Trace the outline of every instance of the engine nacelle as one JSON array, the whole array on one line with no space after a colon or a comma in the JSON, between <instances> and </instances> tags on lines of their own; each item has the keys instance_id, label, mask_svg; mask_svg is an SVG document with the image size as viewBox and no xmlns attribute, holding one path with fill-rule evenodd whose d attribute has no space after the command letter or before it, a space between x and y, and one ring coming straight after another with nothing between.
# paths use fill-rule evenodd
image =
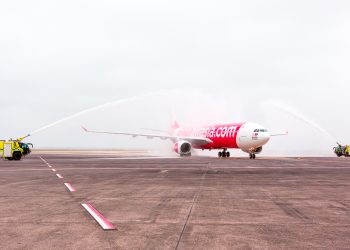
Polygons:
<instances>
[{"instance_id":1,"label":"engine nacelle","mask_svg":"<svg viewBox=\"0 0 350 250\"><path fill-rule=\"evenodd\" d=\"M180 141L174 144L174 151L180 155L181 156L189 156L191 155L191 151L192 147L191 143L187 141Z\"/></svg>"},{"instance_id":2,"label":"engine nacelle","mask_svg":"<svg viewBox=\"0 0 350 250\"><path fill-rule=\"evenodd\" d=\"M243 151L250 154L258 154L262 152L262 145L261 147L248 149L242 149L242 151Z\"/></svg>"}]
</instances>

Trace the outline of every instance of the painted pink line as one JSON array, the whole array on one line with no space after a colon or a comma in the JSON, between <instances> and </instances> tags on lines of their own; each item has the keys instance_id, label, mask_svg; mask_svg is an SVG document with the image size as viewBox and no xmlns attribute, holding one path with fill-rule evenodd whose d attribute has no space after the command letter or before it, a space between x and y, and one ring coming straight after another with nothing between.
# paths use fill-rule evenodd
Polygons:
<instances>
[{"instance_id":1,"label":"painted pink line","mask_svg":"<svg viewBox=\"0 0 350 250\"><path fill-rule=\"evenodd\" d=\"M82 204L81 204L90 214L104 230L114 230L117 228L111 223L101 214L90 204L86 204L84 203Z\"/></svg>"},{"instance_id":2,"label":"painted pink line","mask_svg":"<svg viewBox=\"0 0 350 250\"><path fill-rule=\"evenodd\" d=\"M69 183L64 183L64 184L68 189L70 192L74 192L77 190Z\"/></svg>"},{"instance_id":3,"label":"painted pink line","mask_svg":"<svg viewBox=\"0 0 350 250\"><path fill-rule=\"evenodd\" d=\"M52 171L55 172L56 172L56 169L52 168Z\"/></svg>"},{"instance_id":4,"label":"painted pink line","mask_svg":"<svg viewBox=\"0 0 350 250\"><path fill-rule=\"evenodd\" d=\"M56 174L56 176L60 179L62 179L64 177L60 174Z\"/></svg>"}]
</instances>

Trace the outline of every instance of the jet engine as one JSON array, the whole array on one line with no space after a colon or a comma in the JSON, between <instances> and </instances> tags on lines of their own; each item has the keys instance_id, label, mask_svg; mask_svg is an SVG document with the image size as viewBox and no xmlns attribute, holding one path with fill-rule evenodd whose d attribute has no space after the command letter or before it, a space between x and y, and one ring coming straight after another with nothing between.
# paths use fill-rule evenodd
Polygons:
<instances>
[{"instance_id":1,"label":"jet engine","mask_svg":"<svg viewBox=\"0 0 350 250\"><path fill-rule=\"evenodd\" d=\"M191 152L192 146L190 142L186 141L180 141L174 144L174 151L180 155L181 156L191 156Z\"/></svg>"}]
</instances>

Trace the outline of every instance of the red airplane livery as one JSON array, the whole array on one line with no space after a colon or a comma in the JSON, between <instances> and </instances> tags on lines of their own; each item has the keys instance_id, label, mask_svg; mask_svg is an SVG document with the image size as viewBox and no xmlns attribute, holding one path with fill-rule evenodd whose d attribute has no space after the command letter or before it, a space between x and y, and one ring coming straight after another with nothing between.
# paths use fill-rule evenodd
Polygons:
<instances>
[{"instance_id":1,"label":"red airplane livery","mask_svg":"<svg viewBox=\"0 0 350 250\"><path fill-rule=\"evenodd\" d=\"M229 149L240 149L249 154L250 159L255 159L256 155L262 151L262 147L268 142L271 136L285 135L288 133L282 134L271 134L262 126L258 124L249 122L243 123L225 124L209 126L205 126L196 128L181 128L176 121L172 125L168 133L160 134L152 134L113 132L97 131L92 131L82 127L86 132L97 133L121 135L128 135L134 137L140 136L150 138L159 138L163 140L170 139L174 144L173 148L175 152L181 156L191 156L192 149L213 150L219 150L218 155L220 157L230 157L230 152L226 151Z\"/></svg>"}]
</instances>

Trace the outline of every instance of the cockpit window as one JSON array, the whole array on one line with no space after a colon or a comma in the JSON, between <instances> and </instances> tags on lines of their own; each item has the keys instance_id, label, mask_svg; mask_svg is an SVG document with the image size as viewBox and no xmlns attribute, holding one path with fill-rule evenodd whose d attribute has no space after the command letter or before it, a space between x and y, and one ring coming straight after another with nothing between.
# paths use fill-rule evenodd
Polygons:
<instances>
[{"instance_id":1,"label":"cockpit window","mask_svg":"<svg viewBox=\"0 0 350 250\"><path fill-rule=\"evenodd\" d=\"M254 132L268 132L268 130L266 129L255 129Z\"/></svg>"}]
</instances>

